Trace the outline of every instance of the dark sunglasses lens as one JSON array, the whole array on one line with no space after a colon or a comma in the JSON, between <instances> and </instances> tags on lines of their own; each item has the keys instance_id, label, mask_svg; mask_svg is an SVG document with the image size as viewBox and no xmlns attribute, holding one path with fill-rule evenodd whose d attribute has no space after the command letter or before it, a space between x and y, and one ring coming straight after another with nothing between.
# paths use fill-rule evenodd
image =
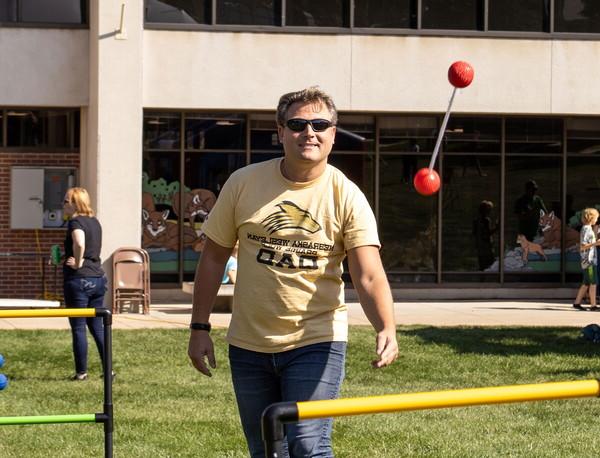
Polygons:
<instances>
[{"instance_id":1,"label":"dark sunglasses lens","mask_svg":"<svg viewBox=\"0 0 600 458\"><path fill-rule=\"evenodd\" d=\"M326 129L330 127L331 123L329 121L321 119L316 119L318 120L312 120L311 124L314 131L319 132L325 131Z\"/></svg>"},{"instance_id":2,"label":"dark sunglasses lens","mask_svg":"<svg viewBox=\"0 0 600 458\"><path fill-rule=\"evenodd\" d=\"M301 132L305 129L307 124L308 124L308 121L301 119L289 119L286 124L289 129L296 132Z\"/></svg>"},{"instance_id":3,"label":"dark sunglasses lens","mask_svg":"<svg viewBox=\"0 0 600 458\"><path fill-rule=\"evenodd\" d=\"M320 132L324 131L331 126L331 122L327 120L323 119L310 120L295 118L287 121L286 126L291 130L297 132L302 132L306 127L309 123L315 132Z\"/></svg>"}]
</instances>

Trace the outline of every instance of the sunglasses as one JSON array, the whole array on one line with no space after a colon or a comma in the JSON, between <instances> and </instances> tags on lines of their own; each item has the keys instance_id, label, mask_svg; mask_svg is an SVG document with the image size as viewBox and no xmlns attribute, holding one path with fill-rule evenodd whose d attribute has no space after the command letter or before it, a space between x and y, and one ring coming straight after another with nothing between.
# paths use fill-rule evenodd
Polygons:
<instances>
[{"instance_id":1,"label":"sunglasses","mask_svg":"<svg viewBox=\"0 0 600 458\"><path fill-rule=\"evenodd\" d=\"M324 119L315 119L311 120L299 118L293 118L286 121L285 125L291 130L295 132L303 132L309 124L314 132L322 132L333 126L333 124L331 121Z\"/></svg>"}]
</instances>

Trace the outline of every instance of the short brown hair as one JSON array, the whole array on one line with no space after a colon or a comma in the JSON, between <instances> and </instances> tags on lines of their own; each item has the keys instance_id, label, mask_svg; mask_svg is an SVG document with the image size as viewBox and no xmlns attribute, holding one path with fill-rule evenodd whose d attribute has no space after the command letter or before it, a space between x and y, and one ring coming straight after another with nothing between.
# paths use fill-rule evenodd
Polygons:
<instances>
[{"instance_id":1,"label":"short brown hair","mask_svg":"<svg viewBox=\"0 0 600 458\"><path fill-rule=\"evenodd\" d=\"M86 189L79 187L74 187L68 189L66 193L65 199L72 205L75 211L78 215L87 216L94 216L95 214L91 206L90 198L88 193Z\"/></svg>"},{"instance_id":2,"label":"short brown hair","mask_svg":"<svg viewBox=\"0 0 600 458\"><path fill-rule=\"evenodd\" d=\"M586 208L582 211L581 216L581 220L584 225L588 225L593 223L594 220L598 218L600 213L599 212L596 208Z\"/></svg>"},{"instance_id":3,"label":"short brown hair","mask_svg":"<svg viewBox=\"0 0 600 458\"><path fill-rule=\"evenodd\" d=\"M319 104L325 105L332 117L331 122L336 126L338 119L337 110L332 98L317 86L311 86L311 87L298 91L288 93L281 96L277 108L276 119L278 126L284 126L287 119L287 113L291 105L297 102Z\"/></svg>"}]
</instances>

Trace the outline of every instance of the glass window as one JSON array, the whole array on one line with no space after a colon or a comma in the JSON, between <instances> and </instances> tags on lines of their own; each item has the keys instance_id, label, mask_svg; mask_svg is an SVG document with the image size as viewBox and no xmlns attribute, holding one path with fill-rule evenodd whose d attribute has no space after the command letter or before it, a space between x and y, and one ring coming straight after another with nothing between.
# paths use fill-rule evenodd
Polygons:
<instances>
[{"instance_id":1,"label":"glass window","mask_svg":"<svg viewBox=\"0 0 600 458\"><path fill-rule=\"evenodd\" d=\"M0 22L13 22L17 21L17 9L16 0L5 0L0 3Z\"/></svg>"},{"instance_id":2,"label":"glass window","mask_svg":"<svg viewBox=\"0 0 600 458\"><path fill-rule=\"evenodd\" d=\"M466 272L498 272L499 235L500 177L500 156L455 155L443 158L443 196L442 251L442 267L443 271ZM492 281L498 281L495 276L485 277Z\"/></svg>"},{"instance_id":3,"label":"glass window","mask_svg":"<svg viewBox=\"0 0 600 458\"><path fill-rule=\"evenodd\" d=\"M600 157L590 157L578 156L576 157L568 157L567 162L567 175L566 216L564 219L567 224L566 271L569 272L580 274L580 258L577 249L573 246L575 242L578 242L578 232L581 228L581 212L584 208L591 207L600 208L600 183L598 179L598 172L600 169ZM581 281L579 276L575 281Z\"/></svg>"},{"instance_id":4,"label":"glass window","mask_svg":"<svg viewBox=\"0 0 600 458\"><path fill-rule=\"evenodd\" d=\"M355 0L354 15L354 27L377 28L410 28L416 26L416 11L411 8L412 0Z\"/></svg>"},{"instance_id":5,"label":"glass window","mask_svg":"<svg viewBox=\"0 0 600 458\"><path fill-rule=\"evenodd\" d=\"M437 264L437 197L423 197L415 192L412 180L415 171L429 165L429 154L381 154L380 159L379 231L382 245L381 255L386 272L393 274L404 272L435 272ZM401 279L397 277L398 281L420 282L420 276L411 276Z\"/></svg>"},{"instance_id":6,"label":"glass window","mask_svg":"<svg viewBox=\"0 0 600 458\"><path fill-rule=\"evenodd\" d=\"M549 18L549 2L546 0L491 0L489 4L488 22L490 30L507 31L522 31L541 32L549 30L548 24Z\"/></svg>"},{"instance_id":7,"label":"glass window","mask_svg":"<svg viewBox=\"0 0 600 458\"><path fill-rule=\"evenodd\" d=\"M600 2L593 0L555 0L555 32L585 33L600 33Z\"/></svg>"},{"instance_id":8,"label":"glass window","mask_svg":"<svg viewBox=\"0 0 600 458\"><path fill-rule=\"evenodd\" d=\"M276 151L281 153L282 147L279 140L276 122L274 113L272 114L257 114L251 115L250 122L250 137L252 153Z\"/></svg>"},{"instance_id":9,"label":"glass window","mask_svg":"<svg viewBox=\"0 0 600 458\"><path fill-rule=\"evenodd\" d=\"M596 118L572 118L567 120L567 152L570 154L593 155L600 155L600 119Z\"/></svg>"},{"instance_id":10,"label":"glass window","mask_svg":"<svg viewBox=\"0 0 600 458\"><path fill-rule=\"evenodd\" d=\"M180 149L180 140L181 118L179 113L154 113L150 112L144 114L144 125L143 130L144 148L151 149Z\"/></svg>"},{"instance_id":11,"label":"glass window","mask_svg":"<svg viewBox=\"0 0 600 458\"><path fill-rule=\"evenodd\" d=\"M322 27L347 27L349 24L349 15L348 0L329 0L325 2L321 0L294 0L286 2L286 25L293 26Z\"/></svg>"},{"instance_id":12,"label":"glass window","mask_svg":"<svg viewBox=\"0 0 600 458\"><path fill-rule=\"evenodd\" d=\"M36 147L67 148L71 147L72 112L61 110L30 110L15 109L6 111L7 119L7 146L12 147Z\"/></svg>"},{"instance_id":13,"label":"glass window","mask_svg":"<svg viewBox=\"0 0 600 458\"><path fill-rule=\"evenodd\" d=\"M200 113L191 113L186 115L185 124L185 148L200 150L244 149L246 142L246 134L245 129L246 123L244 114Z\"/></svg>"},{"instance_id":14,"label":"glass window","mask_svg":"<svg viewBox=\"0 0 600 458\"><path fill-rule=\"evenodd\" d=\"M171 23L194 24L211 24L211 0L145 0L145 14L146 22L153 23Z\"/></svg>"},{"instance_id":15,"label":"glass window","mask_svg":"<svg viewBox=\"0 0 600 458\"><path fill-rule=\"evenodd\" d=\"M142 247L148 251L150 258L151 281L178 281L179 264L180 260L179 239L179 220L176 210L176 203L178 199L180 186L180 151L143 151L142 207L141 223L142 227ZM189 230L184 232L184 241L189 244L193 241Z\"/></svg>"},{"instance_id":16,"label":"glass window","mask_svg":"<svg viewBox=\"0 0 600 458\"><path fill-rule=\"evenodd\" d=\"M268 25L277 26L281 25L281 5L280 1L268 0L217 0L217 24L224 24L249 25Z\"/></svg>"},{"instance_id":17,"label":"glass window","mask_svg":"<svg viewBox=\"0 0 600 458\"><path fill-rule=\"evenodd\" d=\"M41 23L72 24L79 24L87 22L87 15L86 8L87 2L79 0L20 0L20 21L25 22Z\"/></svg>"},{"instance_id":18,"label":"glass window","mask_svg":"<svg viewBox=\"0 0 600 458\"><path fill-rule=\"evenodd\" d=\"M379 120L380 134L380 151L385 152L410 152L414 153L425 152L432 152L434 148L438 131L438 119L435 117L417 117L408 116L404 117L384 117Z\"/></svg>"},{"instance_id":19,"label":"glass window","mask_svg":"<svg viewBox=\"0 0 600 458\"><path fill-rule=\"evenodd\" d=\"M506 120L506 154L562 154L562 119L552 118L510 118Z\"/></svg>"},{"instance_id":20,"label":"glass window","mask_svg":"<svg viewBox=\"0 0 600 458\"><path fill-rule=\"evenodd\" d=\"M350 115L339 115L335 141L333 148L334 151L375 151L374 139L375 135L374 130L374 117L370 116Z\"/></svg>"},{"instance_id":21,"label":"glass window","mask_svg":"<svg viewBox=\"0 0 600 458\"><path fill-rule=\"evenodd\" d=\"M470 30L481 30L481 15L480 4L482 3L477 0L422 0L422 28L427 29L447 29Z\"/></svg>"},{"instance_id":22,"label":"glass window","mask_svg":"<svg viewBox=\"0 0 600 458\"><path fill-rule=\"evenodd\" d=\"M446 129L442 148L444 153L450 153L454 152L465 153L500 153L501 149L501 118L488 118L482 117L478 118L466 117L450 117Z\"/></svg>"},{"instance_id":23,"label":"glass window","mask_svg":"<svg viewBox=\"0 0 600 458\"><path fill-rule=\"evenodd\" d=\"M527 157L521 158L512 156L507 158L505 164L506 170L505 189L506 187L504 269L508 273L517 272L531 274L543 274L561 271L561 235L562 221L559 216L561 205L561 157ZM527 281L526 277L519 277L521 281Z\"/></svg>"}]
</instances>

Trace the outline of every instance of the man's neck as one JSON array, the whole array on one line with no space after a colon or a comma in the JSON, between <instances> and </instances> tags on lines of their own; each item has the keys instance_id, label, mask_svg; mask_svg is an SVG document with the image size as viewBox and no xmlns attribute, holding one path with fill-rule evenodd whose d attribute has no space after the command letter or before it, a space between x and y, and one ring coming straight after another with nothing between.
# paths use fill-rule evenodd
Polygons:
<instances>
[{"instance_id":1,"label":"man's neck","mask_svg":"<svg viewBox=\"0 0 600 458\"><path fill-rule=\"evenodd\" d=\"M299 183L312 181L320 177L325 171L327 163L326 161L316 164L311 164L306 167L299 166L291 163L284 158L281 162L280 169L283 176L288 180Z\"/></svg>"}]
</instances>

